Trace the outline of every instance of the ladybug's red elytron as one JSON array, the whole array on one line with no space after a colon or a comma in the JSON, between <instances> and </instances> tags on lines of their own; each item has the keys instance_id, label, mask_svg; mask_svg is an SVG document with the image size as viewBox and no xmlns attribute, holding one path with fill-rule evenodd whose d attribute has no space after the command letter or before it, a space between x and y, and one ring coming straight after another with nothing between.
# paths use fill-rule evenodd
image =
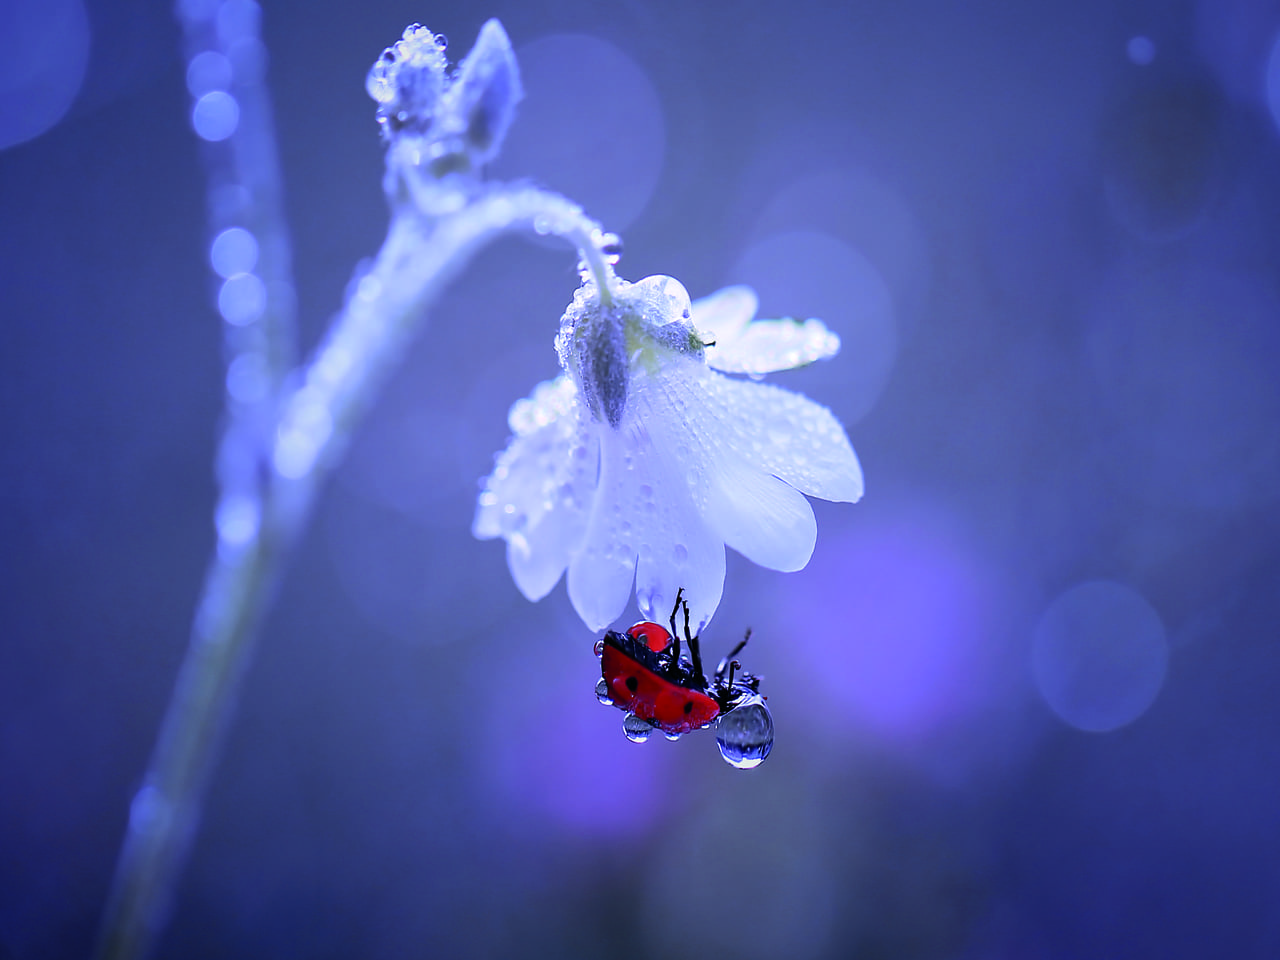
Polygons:
<instances>
[{"instance_id":1,"label":"ladybug's red elytron","mask_svg":"<svg viewBox=\"0 0 1280 960\"><path fill-rule=\"evenodd\" d=\"M624 711L624 733L635 742L645 741L655 727L672 739L714 724L721 754L728 763L743 770L757 766L769 755L773 740L772 718L759 689L760 678L743 671L735 657L745 647L751 632L721 661L709 684L703 672L698 637L690 633L688 607L680 590L670 618L670 630L652 621L640 621L623 633L609 630L595 648L601 663L602 678L597 685L597 698ZM691 659L683 656L675 616L684 608L683 634Z\"/></svg>"}]
</instances>

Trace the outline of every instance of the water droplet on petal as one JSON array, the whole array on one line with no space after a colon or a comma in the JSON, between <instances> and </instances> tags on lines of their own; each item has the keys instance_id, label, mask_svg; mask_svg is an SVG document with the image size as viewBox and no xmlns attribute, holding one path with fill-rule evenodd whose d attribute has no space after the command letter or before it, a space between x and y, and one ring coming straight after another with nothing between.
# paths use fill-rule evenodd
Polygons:
<instances>
[{"instance_id":1,"label":"water droplet on petal","mask_svg":"<svg viewBox=\"0 0 1280 960\"><path fill-rule=\"evenodd\" d=\"M681 544L675 544L673 551L674 561L679 564L683 564L687 562L688 558L688 551L685 545Z\"/></svg>"},{"instance_id":2,"label":"water droplet on petal","mask_svg":"<svg viewBox=\"0 0 1280 960\"><path fill-rule=\"evenodd\" d=\"M598 682L596 688L596 695L599 702L606 705L612 705L612 701L609 692L607 681L602 677Z\"/></svg>"},{"instance_id":3,"label":"water droplet on petal","mask_svg":"<svg viewBox=\"0 0 1280 960\"><path fill-rule=\"evenodd\" d=\"M653 728L648 722L629 712L623 719L623 730L628 739L634 742L639 743L646 741L651 735Z\"/></svg>"},{"instance_id":4,"label":"water droplet on petal","mask_svg":"<svg viewBox=\"0 0 1280 960\"><path fill-rule=\"evenodd\" d=\"M721 717L716 724L716 740L724 760L737 769L751 769L761 764L771 751L774 735L772 719L763 697L757 694L749 697Z\"/></svg>"}]
</instances>

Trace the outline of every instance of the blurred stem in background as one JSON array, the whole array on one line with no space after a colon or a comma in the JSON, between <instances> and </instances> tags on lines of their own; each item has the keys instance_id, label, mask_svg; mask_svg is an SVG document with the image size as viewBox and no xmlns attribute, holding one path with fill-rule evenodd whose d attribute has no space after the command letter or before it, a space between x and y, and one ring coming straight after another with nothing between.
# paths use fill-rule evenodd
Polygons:
<instances>
[{"instance_id":1,"label":"blurred stem in background","mask_svg":"<svg viewBox=\"0 0 1280 960\"><path fill-rule=\"evenodd\" d=\"M340 459L352 431L420 327L429 303L482 245L507 231L524 230L561 236L579 249L585 280L607 307L615 278L605 250L618 242L565 198L526 186L486 185L479 179L479 168L496 154L520 96L519 75L507 35L495 20L485 24L473 50L451 75L440 38L415 25L377 61L367 80L389 148L385 185L392 209L388 235L378 255L351 283L346 304L310 362L297 368L289 242L280 199L279 176L255 0L178 0L178 14L185 36L193 126L203 141L211 232L210 262L221 279L217 300L224 324L227 365L225 430L217 457L216 549L195 618L191 641L141 787L132 802L125 841L105 913L96 955L102 958L139 958L151 952L167 918L175 884L198 822L202 800L264 612L304 527L321 482Z\"/></svg>"}]
</instances>

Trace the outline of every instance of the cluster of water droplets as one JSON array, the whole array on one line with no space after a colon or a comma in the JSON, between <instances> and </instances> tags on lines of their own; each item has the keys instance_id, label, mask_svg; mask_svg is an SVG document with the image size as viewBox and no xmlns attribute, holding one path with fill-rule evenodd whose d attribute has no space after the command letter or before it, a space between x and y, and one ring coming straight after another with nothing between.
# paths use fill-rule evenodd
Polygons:
<instances>
[{"instance_id":1,"label":"cluster of water droplets","mask_svg":"<svg viewBox=\"0 0 1280 960\"><path fill-rule=\"evenodd\" d=\"M483 24L474 47L452 72L445 54L447 39L418 24L409 26L399 41L384 50L366 76L366 90L377 105L377 119L384 137L392 147L388 157L389 168L403 168L402 172L429 173L428 180L440 180L454 173L472 173L495 157L514 117L515 107L523 95L517 64L509 39L496 19ZM393 175L388 182L388 193L399 195L399 179Z\"/></svg>"},{"instance_id":2,"label":"cluster of water droplets","mask_svg":"<svg viewBox=\"0 0 1280 960\"><path fill-rule=\"evenodd\" d=\"M657 728L651 722L640 717L633 713L629 712L624 715L622 724L624 735L633 742L640 743L647 741ZM598 681L596 688L596 695L599 702L604 705L614 706L614 702L610 696L607 682L603 678ZM664 733L667 739L674 742L680 739L684 734L672 733Z\"/></svg>"},{"instance_id":3,"label":"cluster of water droplets","mask_svg":"<svg viewBox=\"0 0 1280 960\"><path fill-rule=\"evenodd\" d=\"M445 88L448 63L445 53L448 39L417 23L405 28L401 39L385 49L370 69L366 79L366 91L378 105L377 120L385 138L390 138L402 131L425 132L435 114Z\"/></svg>"}]
</instances>

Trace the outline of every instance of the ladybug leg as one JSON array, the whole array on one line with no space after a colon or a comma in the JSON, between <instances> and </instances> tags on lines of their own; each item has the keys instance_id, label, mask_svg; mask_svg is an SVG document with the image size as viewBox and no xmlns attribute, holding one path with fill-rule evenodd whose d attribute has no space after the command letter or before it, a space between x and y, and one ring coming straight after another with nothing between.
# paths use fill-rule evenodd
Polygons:
<instances>
[{"instance_id":1,"label":"ladybug leg","mask_svg":"<svg viewBox=\"0 0 1280 960\"><path fill-rule=\"evenodd\" d=\"M680 660L680 636L676 627L676 615L683 601L683 586L678 591L669 621L671 629L670 631L673 643L673 648L672 665L678 669ZM687 604L685 604L686 612L686 635L687 633Z\"/></svg>"},{"instance_id":2,"label":"ladybug leg","mask_svg":"<svg viewBox=\"0 0 1280 960\"><path fill-rule=\"evenodd\" d=\"M736 645L722 660L716 670L715 678L718 686L722 681L728 685L732 685L733 670L740 667L740 663L734 659L746 645L751 635L752 631L748 628L743 640ZM728 680L723 680L728 670Z\"/></svg>"},{"instance_id":3,"label":"ladybug leg","mask_svg":"<svg viewBox=\"0 0 1280 960\"><path fill-rule=\"evenodd\" d=\"M701 683L706 684L700 651L700 645L697 636L691 634L689 618L689 609L686 601L684 605L684 634L691 653L694 673Z\"/></svg>"}]
</instances>

